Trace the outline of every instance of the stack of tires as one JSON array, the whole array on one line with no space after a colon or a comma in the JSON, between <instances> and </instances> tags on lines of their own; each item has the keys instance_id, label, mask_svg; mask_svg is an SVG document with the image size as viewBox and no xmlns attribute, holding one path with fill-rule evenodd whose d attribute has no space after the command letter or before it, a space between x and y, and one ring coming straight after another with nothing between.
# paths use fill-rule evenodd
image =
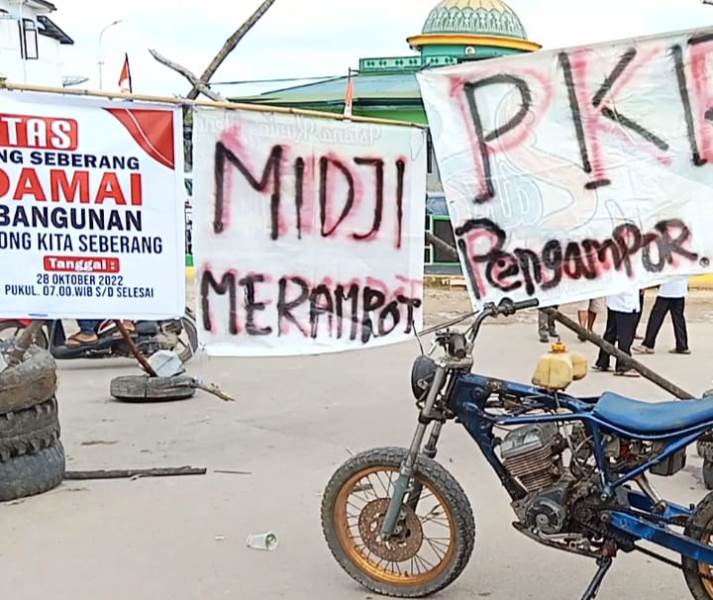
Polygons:
<instances>
[{"instance_id":1,"label":"stack of tires","mask_svg":"<svg viewBox=\"0 0 713 600\"><path fill-rule=\"evenodd\" d=\"M65 468L65 455L60 440L60 430L57 401L55 396L57 384L55 360L46 351L34 348L27 352L24 362L17 366L7 368L0 373L0 501L8 501L45 492L59 485L63 480Z\"/></svg>"}]
</instances>

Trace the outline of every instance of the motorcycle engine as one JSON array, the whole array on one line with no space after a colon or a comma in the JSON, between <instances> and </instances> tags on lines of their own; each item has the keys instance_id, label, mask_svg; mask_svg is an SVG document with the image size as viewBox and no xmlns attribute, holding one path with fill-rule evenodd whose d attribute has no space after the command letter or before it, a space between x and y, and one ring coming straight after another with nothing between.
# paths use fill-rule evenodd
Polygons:
<instances>
[{"instance_id":1,"label":"motorcycle engine","mask_svg":"<svg viewBox=\"0 0 713 600\"><path fill-rule=\"evenodd\" d=\"M565 446L556 424L535 424L517 429L509 433L503 441L500 448L503 464L510 474L519 480L529 493L526 497L513 503L513 507L521 522L534 532L547 535L554 535L561 532L565 525L567 518L566 501L571 481L563 478L564 472L561 455Z\"/></svg>"},{"instance_id":2,"label":"motorcycle engine","mask_svg":"<svg viewBox=\"0 0 713 600\"><path fill-rule=\"evenodd\" d=\"M555 483L561 476L563 471L561 462L562 440L556 425L548 423L531 425L516 429L508 434L502 442L500 449L504 466L512 476L518 478L529 492L535 492Z\"/></svg>"}]
</instances>

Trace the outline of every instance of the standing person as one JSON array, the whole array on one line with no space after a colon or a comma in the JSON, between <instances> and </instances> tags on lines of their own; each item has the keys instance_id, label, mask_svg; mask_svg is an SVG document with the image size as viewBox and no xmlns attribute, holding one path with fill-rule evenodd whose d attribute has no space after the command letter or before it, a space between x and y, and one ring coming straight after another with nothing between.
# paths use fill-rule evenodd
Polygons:
<instances>
[{"instance_id":1,"label":"standing person","mask_svg":"<svg viewBox=\"0 0 713 600\"><path fill-rule=\"evenodd\" d=\"M542 343L549 343L550 339L558 339L558 334L556 330L556 325L555 320L547 315L544 311L540 310L538 314L538 329L540 341ZM553 309L558 309L558 306L554 306Z\"/></svg>"},{"instance_id":2,"label":"standing person","mask_svg":"<svg viewBox=\"0 0 713 600\"><path fill-rule=\"evenodd\" d=\"M590 332L591 334L598 315L606 313L606 298L597 298L584 302L578 311L578 318L580 326ZM587 339L579 336L580 341L584 341Z\"/></svg>"},{"instance_id":3,"label":"standing person","mask_svg":"<svg viewBox=\"0 0 713 600\"><path fill-rule=\"evenodd\" d=\"M621 352L631 355L631 347L633 343L638 315L641 309L639 290L634 289L607 298L607 320L606 329L603 339L613 345L616 345ZM609 371L611 356L602 350L593 369L602 372ZM617 359L615 369L615 376L639 377L637 372L627 368Z\"/></svg>"},{"instance_id":4,"label":"standing person","mask_svg":"<svg viewBox=\"0 0 713 600\"><path fill-rule=\"evenodd\" d=\"M656 340L666 315L670 312L673 325L676 345L670 352L674 354L682 354L687 355L691 353L688 344L687 327L685 317L685 305L688 292L688 279L678 279L666 283L661 286L647 326L646 335L642 344L634 348L635 352L642 354L654 354Z\"/></svg>"}]
</instances>

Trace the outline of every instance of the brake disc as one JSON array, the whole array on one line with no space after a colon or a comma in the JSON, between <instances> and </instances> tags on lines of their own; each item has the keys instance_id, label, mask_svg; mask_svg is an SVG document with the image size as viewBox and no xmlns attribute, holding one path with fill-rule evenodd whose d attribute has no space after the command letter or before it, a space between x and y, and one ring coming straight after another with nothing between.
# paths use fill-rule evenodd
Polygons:
<instances>
[{"instance_id":1,"label":"brake disc","mask_svg":"<svg viewBox=\"0 0 713 600\"><path fill-rule=\"evenodd\" d=\"M402 507L402 518L399 522L399 528L393 537L385 541L381 539L381 530L391 499L384 498L375 500L366 505L359 515L359 529L360 535L366 547L374 554L384 560L392 562L401 562L409 560L418 554L423 542L423 530L419 519L412 508L406 506Z\"/></svg>"}]
</instances>

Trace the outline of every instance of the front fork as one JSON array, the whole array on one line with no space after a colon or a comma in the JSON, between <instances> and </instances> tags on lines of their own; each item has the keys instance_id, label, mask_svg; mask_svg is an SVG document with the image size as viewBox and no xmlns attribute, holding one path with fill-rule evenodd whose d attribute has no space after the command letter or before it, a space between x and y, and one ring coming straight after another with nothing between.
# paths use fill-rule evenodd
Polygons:
<instances>
[{"instance_id":1,"label":"front fork","mask_svg":"<svg viewBox=\"0 0 713 600\"><path fill-rule=\"evenodd\" d=\"M393 492L381 530L381 537L385 540L390 538L395 534L399 520L401 520L402 506L408 492L408 504L414 509L418 503L423 487L417 483L412 484L416 463L429 423L429 418L437 397L440 392L446 377L446 369L442 366L438 366L424 405L419 416L419 424L413 438L407 455L401 465L399 476L394 483ZM429 439L424 449L424 454L430 458L434 458L437 452L436 447L444 423L436 422L432 430Z\"/></svg>"}]
</instances>

